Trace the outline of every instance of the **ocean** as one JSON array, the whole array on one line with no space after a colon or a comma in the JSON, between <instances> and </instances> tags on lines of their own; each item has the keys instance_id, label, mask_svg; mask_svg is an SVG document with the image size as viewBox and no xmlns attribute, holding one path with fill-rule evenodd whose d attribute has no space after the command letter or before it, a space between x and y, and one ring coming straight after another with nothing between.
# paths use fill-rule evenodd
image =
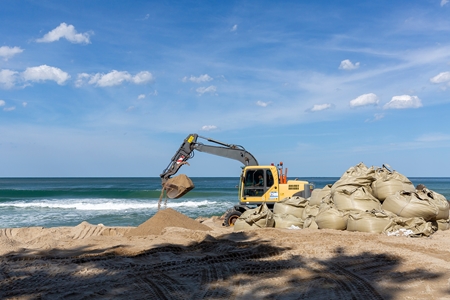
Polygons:
<instances>
[{"instance_id":1,"label":"ocean","mask_svg":"<svg viewBox=\"0 0 450 300\"><path fill-rule=\"evenodd\" d=\"M75 226L84 221L94 224L102 224L106 226L138 226L156 213L161 192L161 182L159 177L152 178L0 178L0 228ZM239 177L191 177L196 188L180 199L167 199L167 207L172 208L192 218L202 217L220 216L228 209L238 202L238 194ZM450 199L450 178L408 178L416 185L420 183ZM337 177L307 177L298 179L313 182L316 188L321 188L340 179Z\"/></svg>"}]
</instances>

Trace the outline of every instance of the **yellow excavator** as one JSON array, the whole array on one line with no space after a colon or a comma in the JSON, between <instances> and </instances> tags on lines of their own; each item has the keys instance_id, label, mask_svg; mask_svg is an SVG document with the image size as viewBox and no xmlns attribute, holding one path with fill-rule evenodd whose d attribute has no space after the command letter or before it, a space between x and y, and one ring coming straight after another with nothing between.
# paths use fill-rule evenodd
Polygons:
<instances>
[{"instance_id":1,"label":"yellow excavator","mask_svg":"<svg viewBox=\"0 0 450 300\"><path fill-rule=\"evenodd\" d=\"M265 202L271 209L275 203L287 197L298 196L306 198L310 197L314 185L307 181L287 179L287 168L283 168L283 163L266 165L259 165L255 157L247 151L242 146L224 143L213 139L200 136L197 134L189 134L184 140L180 147L171 160L169 164L160 176L162 181L163 190L170 186L172 193L168 194L168 198L179 198L184 195L195 186L193 184L183 189L177 187L176 181L174 175L178 172L179 168L185 164L194 156L194 151L203 152L228 158L240 161L243 165L240 180L238 195L239 204L238 204L226 211L223 226L233 226L235 221L242 213L248 209L253 208ZM198 141L199 137L213 144L205 144Z\"/></svg>"}]
</instances>

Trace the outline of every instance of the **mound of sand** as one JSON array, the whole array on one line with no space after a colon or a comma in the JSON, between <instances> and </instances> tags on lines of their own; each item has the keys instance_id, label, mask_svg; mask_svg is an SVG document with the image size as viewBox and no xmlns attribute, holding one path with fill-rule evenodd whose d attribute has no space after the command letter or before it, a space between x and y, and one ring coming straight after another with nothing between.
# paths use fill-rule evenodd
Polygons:
<instances>
[{"instance_id":1,"label":"mound of sand","mask_svg":"<svg viewBox=\"0 0 450 300\"><path fill-rule=\"evenodd\" d=\"M167 227L178 227L193 230L211 231L211 228L192 219L170 208L168 208L163 210L159 210L155 215L142 224L135 228L130 229L124 236L138 236L157 235L161 234L162 230Z\"/></svg>"}]
</instances>

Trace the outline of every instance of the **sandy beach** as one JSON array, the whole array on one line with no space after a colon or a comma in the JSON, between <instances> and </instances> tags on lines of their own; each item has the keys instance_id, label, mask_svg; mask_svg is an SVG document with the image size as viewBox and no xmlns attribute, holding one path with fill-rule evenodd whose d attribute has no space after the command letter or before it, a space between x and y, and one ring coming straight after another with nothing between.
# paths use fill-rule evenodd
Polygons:
<instances>
[{"instance_id":1,"label":"sandy beach","mask_svg":"<svg viewBox=\"0 0 450 300\"><path fill-rule=\"evenodd\" d=\"M297 230L269 228L243 232L234 232L232 228L222 227L220 217L193 220L171 209L161 211L138 227L106 227L101 224L95 225L84 222L74 227L44 228L40 227L0 229L0 299L262 299L450 299L450 231L439 231L427 238L415 238L346 231L305 229Z\"/></svg>"}]
</instances>

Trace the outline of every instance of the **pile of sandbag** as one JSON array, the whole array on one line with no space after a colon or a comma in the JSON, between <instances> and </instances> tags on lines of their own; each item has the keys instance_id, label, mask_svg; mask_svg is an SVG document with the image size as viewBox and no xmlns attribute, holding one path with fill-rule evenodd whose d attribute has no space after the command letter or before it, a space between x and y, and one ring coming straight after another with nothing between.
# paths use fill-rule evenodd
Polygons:
<instances>
[{"instance_id":1,"label":"pile of sandbag","mask_svg":"<svg viewBox=\"0 0 450 300\"><path fill-rule=\"evenodd\" d=\"M263 204L255 209L250 209L246 211L235 221L234 228L235 231L248 230L257 229L267 227L274 227L274 222L273 213L266 204Z\"/></svg>"},{"instance_id":2,"label":"pile of sandbag","mask_svg":"<svg viewBox=\"0 0 450 300\"><path fill-rule=\"evenodd\" d=\"M437 230L446 230L450 229L449 210L449 203L445 197L420 185L416 189L408 178L384 165L380 168L368 167L360 163L345 172L338 181L323 188L313 190L310 198L294 197L286 198L276 203L273 208L273 212L264 205L244 213L237 221L235 225L235 230L251 229L264 227L287 228L310 228L343 230L378 233L390 235L429 236Z\"/></svg>"}]
</instances>

